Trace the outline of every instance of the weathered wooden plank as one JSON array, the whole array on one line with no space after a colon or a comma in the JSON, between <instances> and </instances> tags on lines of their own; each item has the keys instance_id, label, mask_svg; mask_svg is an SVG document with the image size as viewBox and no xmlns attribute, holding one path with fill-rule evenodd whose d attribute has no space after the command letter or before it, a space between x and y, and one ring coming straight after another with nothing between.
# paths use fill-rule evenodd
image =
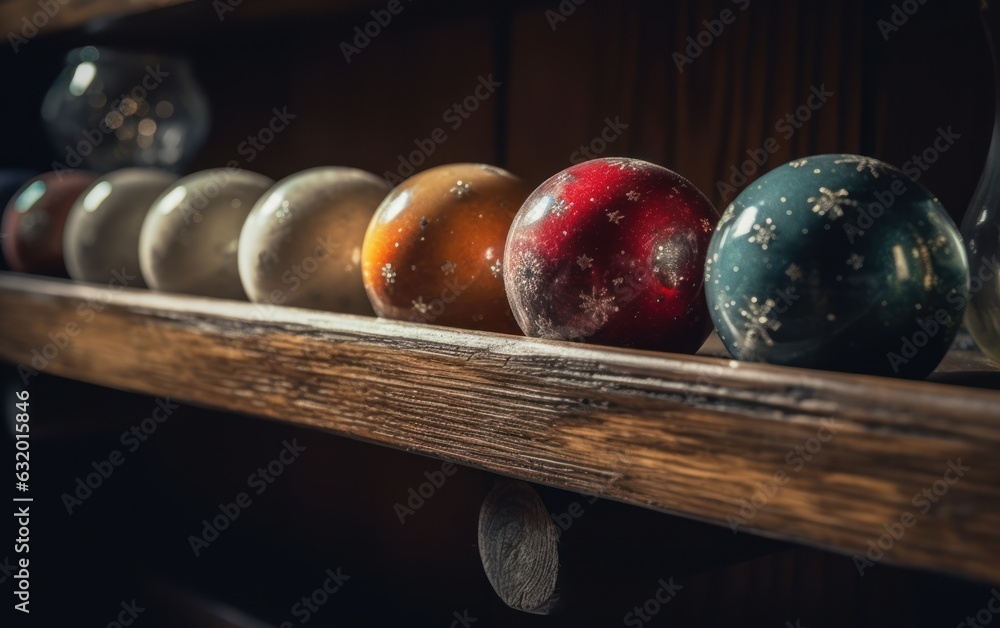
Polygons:
<instances>
[{"instance_id":1,"label":"weathered wooden plank","mask_svg":"<svg viewBox=\"0 0 1000 628\"><path fill-rule=\"evenodd\" d=\"M881 539L886 560L1000 582L1000 392L742 363L724 359L608 349L243 303L95 287L8 274L0 276L0 358L24 364L47 352L46 372L95 383L314 427L539 483L591 494L724 525L736 520L738 530L860 554L889 529L903 533ZM53 355L55 344L75 329L75 335Z\"/></svg>"},{"instance_id":2,"label":"weathered wooden plank","mask_svg":"<svg viewBox=\"0 0 1000 628\"><path fill-rule=\"evenodd\" d=\"M187 3L191 0L78 0L71 2L53 2L46 11L42 4L36 0L10 0L0 4L0 30L30 38L39 33L50 33L83 25L94 20L146 12L162 8Z\"/></svg>"}]
</instances>

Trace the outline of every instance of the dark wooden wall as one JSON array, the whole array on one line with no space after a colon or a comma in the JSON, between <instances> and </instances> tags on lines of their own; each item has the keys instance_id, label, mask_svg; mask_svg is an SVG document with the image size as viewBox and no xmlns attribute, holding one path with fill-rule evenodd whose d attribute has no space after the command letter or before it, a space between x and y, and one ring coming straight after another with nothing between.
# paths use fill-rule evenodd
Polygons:
<instances>
[{"instance_id":1,"label":"dark wooden wall","mask_svg":"<svg viewBox=\"0 0 1000 628\"><path fill-rule=\"evenodd\" d=\"M314 165L341 163L381 173L398 171L399 160L440 126L449 137L420 167L456 161L497 162L536 183L569 165L576 150L600 136L609 118L629 126L605 148L604 155L632 155L661 163L686 175L722 208L726 203L717 183L739 183L730 173L772 137L777 148L751 178L788 160L814 153L843 151L867 153L901 166L933 143L939 128L951 128L962 137L920 178L958 218L963 212L982 170L992 122L992 83L988 53L974 2L927 2L896 31L882 32L893 11L889 0L751 2L722 0L656 2L588 0L558 23L551 16L559 2L411 3L348 64L340 48L370 17L366 12L322 13L322 3L293 3L284 15L262 0L245 0L220 23L210 2L195 2L88 32L72 32L25 46L18 55L0 51L0 85L6 95L0 105L0 165L44 167L54 158L37 122L37 106L64 50L87 42L182 53L189 57L214 106L211 138L189 169L212 167L236 158L244 166L277 178ZM285 107L298 117L251 164L237 151L240 142L269 122L272 107ZM491 75L503 85L455 130L442 117L446 110L474 92L479 77ZM680 72L673 54L686 54L686 41L731 10L732 22ZM834 94L791 135L781 120L807 103L813 86Z\"/></svg>"}]
</instances>

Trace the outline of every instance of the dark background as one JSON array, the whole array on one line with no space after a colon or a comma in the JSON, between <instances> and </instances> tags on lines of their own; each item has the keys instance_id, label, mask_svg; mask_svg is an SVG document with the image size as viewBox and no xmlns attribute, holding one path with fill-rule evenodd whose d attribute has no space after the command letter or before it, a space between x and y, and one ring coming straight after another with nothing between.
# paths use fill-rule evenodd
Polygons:
<instances>
[{"instance_id":1,"label":"dark background","mask_svg":"<svg viewBox=\"0 0 1000 628\"><path fill-rule=\"evenodd\" d=\"M990 57L978 15L978 2L927 0L904 25L884 38L878 21L891 19L890 1L754 1L742 12L743 1L620 2L587 0L553 30L545 11L558 10L559 2L424 2L401 0L405 9L348 64L339 46L372 17L364 11L337 11L338 2L286 3L245 0L220 22L211 2L194 2L31 41L15 55L8 46L0 47L0 166L46 169L60 156L47 141L37 111L69 48L88 44L183 55L190 60L214 110L210 140L188 170L216 167L241 157L237 145L267 123L275 106L298 116L256 160L240 165L277 179L308 167L331 164L355 166L381 174L397 169L399 157L442 124L442 112L472 93L479 77L491 74L504 86L442 144L423 167L458 161L482 161L503 166L536 184L567 166L573 153L600 134L607 118L618 118L629 127L603 154L645 158L681 172L723 208L716 186L771 136L780 144L763 168L770 169L795 158L826 152L860 152L900 166L930 146L940 128L951 128L962 137L921 179L959 219L969 201L984 164L993 117ZM673 57L726 8L735 12L736 20L680 73ZM808 101L811 87L823 85L835 95L787 141L774 125Z\"/></svg>"},{"instance_id":2,"label":"dark background","mask_svg":"<svg viewBox=\"0 0 1000 628\"><path fill-rule=\"evenodd\" d=\"M316 164L357 166L383 175L439 125L445 108L471 94L480 76L491 74L504 85L422 165L476 160L502 165L535 184L560 170L616 116L629 127L603 154L646 158L685 174L722 209L716 184L773 135L780 146L761 171L798 157L825 152L861 152L900 165L932 144L939 128L952 128L961 138L921 178L959 221L983 168L993 117L993 81L976 2L929 0L886 41L877 24L892 13L891 1L752 1L745 12L729 0L666 2L586 1L553 31L545 14L558 2L412 2L352 63L345 63L339 44L370 18L364 10L340 11L337 2L289 3L245 0L220 23L211 2L196 2L42 37L16 53L0 46L0 166L46 170L59 156L46 139L37 110L68 49L89 44L185 55L210 99L213 115L210 138L188 171L217 166L238 158L238 144L267 123L275 106L298 116L247 168L277 179ZM767 543L640 509L540 488L550 512L560 514L575 500L586 512L562 537L567 605L550 619L521 614L502 607L482 573L474 532L479 506L494 477L463 468L403 526L392 508L440 462L274 423L186 407L165 423L71 516L59 498L120 444L119 434L152 413L154 400L41 376L32 379L32 592L32 626L107 626L133 597L145 609L135 626L279 625L297 600L321 585L328 568L353 576L307 626L449 626L464 609L479 620L474 626L611 626L656 592L658 579L674 576L684 591L649 623L658 626L856 626L954 626L987 604L990 586L879 564L861 579L849 558L814 549ZM250 472L274 458L284 440L295 437L308 451L197 559L186 540L242 489ZM737 19L681 74L671 57L725 8L734 9ZM792 137L784 140L774 124L806 102L812 85L836 94ZM12 393L23 386L11 369L2 412L13 413ZM4 539L0 561L12 552Z\"/></svg>"}]
</instances>

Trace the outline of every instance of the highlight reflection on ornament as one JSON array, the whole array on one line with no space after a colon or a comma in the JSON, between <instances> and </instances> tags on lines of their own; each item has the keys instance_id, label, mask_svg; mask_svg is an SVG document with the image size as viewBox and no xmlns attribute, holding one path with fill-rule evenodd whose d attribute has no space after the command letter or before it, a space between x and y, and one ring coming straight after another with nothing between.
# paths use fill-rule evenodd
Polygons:
<instances>
[{"instance_id":1,"label":"highlight reflection on ornament","mask_svg":"<svg viewBox=\"0 0 1000 628\"><path fill-rule=\"evenodd\" d=\"M130 287L144 287L139 264L139 235L148 209L161 193L177 179L176 175L163 170L143 168L127 168L114 171L94 181L77 199L68 216L63 237L63 244L66 267L70 277L76 280L107 284L114 277L126 277Z\"/></svg>"},{"instance_id":2,"label":"highlight reflection on ornament","mask_svg":"<svg viewBox=\"0 0 1000 628\"><path fill-rule=\"evenodd\" d=\"M723 343L735 358L790 366L922 379L936 368L956 336L968 296L968 265L958 231L936 197L897 168L868 156L836 154L811 156L771 170L738 195L724 213L711 242L705 266L706 291L712 319Z\"/></svg>"},{"instance_id":3,"label":"highlight reflection on ornament","mask_svg":"<svg viewBox=\"0 0 1000 628\"><path fill-rule=\"evenodd\" d=\"M67 217L74 203L80 195L97 177L95 173L83 171L46 172L28 181L8 202L0 222L3 255L9 267L14 271L66 277L63 253L63 233Z\"/></svg>"}]
</instances>

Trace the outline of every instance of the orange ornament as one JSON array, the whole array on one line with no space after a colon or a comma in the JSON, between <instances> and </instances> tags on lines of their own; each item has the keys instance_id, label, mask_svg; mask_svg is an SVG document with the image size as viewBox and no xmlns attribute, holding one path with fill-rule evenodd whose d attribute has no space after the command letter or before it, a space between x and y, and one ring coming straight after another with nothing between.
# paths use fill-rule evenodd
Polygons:
<instances>
[{"instance_id":1,"label":"orange ornament","mask_svg":"<svg viewBox=\"0 0 1000 628\"><path fill-rule=\"evenodd\" d=\"M386 318L521 335L512 314L504 290L502 260L507 234L514 217L531 190L519 178L500 168L478 164L452 164L429 169L408 179L395 188L376 211L367 231L362 250L362 272L365 289L377 314Z\"/></svg>"}]
</instances>

